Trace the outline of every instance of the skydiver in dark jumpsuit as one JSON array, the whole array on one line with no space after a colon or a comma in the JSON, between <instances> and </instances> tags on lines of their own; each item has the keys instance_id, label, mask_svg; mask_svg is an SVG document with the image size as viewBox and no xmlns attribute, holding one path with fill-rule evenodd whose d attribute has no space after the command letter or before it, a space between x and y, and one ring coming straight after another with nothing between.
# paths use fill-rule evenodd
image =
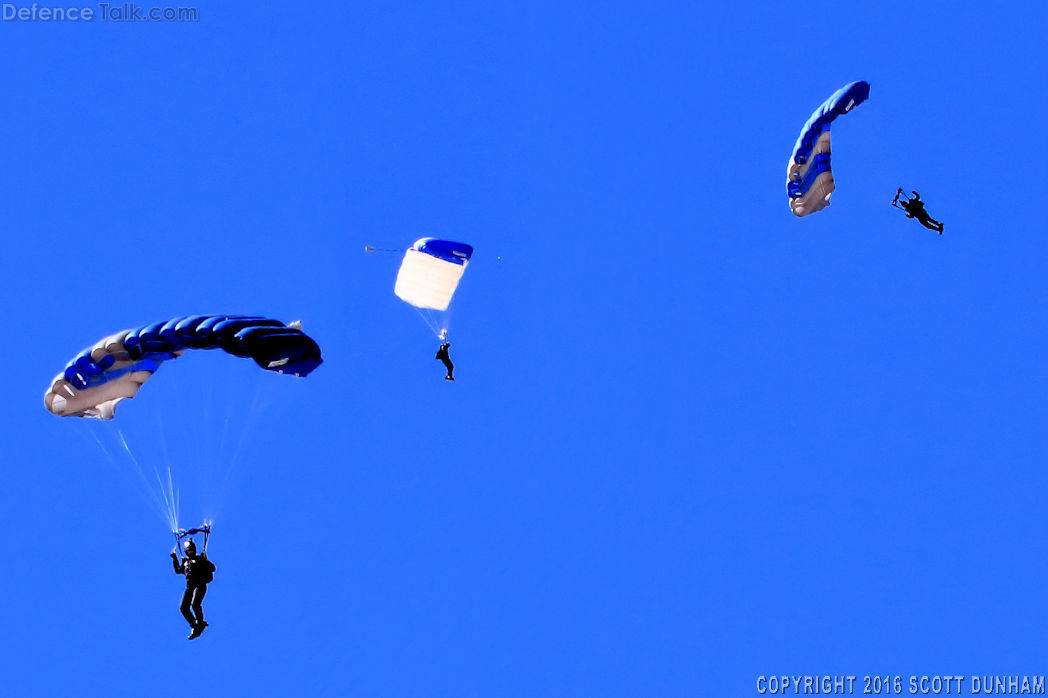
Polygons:
<instances>
[{"instance_id":1,"label":"skydiver in dark jumpsuit","mask_svg":"<svg viewBox=\"0 0 1048 698\"><path fill-rule=\"evenodd\" d=\"M924 227L937 231L941 236L944 228L943 224L931 218L925 209L919 195L916 191L912 191L913 197L909 199L903 199L899 202L904 211L907 213L907 218L916 218ZM896 201L902 192L901 187L896 196Z\"/></svg>"},{"instance_id":2,"label":"skydiver in dark jumpsuit","mask_svg":"<svg viewBox=\"0 0 1048 698\"><path fill-rule=\"evenodd\" d=\"M435 358L442 361L447 369L447 374L444 379L454 381L453 374L454 365L450 359L448 348L450 347L450 343L444 342L440 346L436 354Z\"/></svg>"},{"instance_id":3,"label":"skydiver in dark jumpsuit","mask_svg":"<svg viewBox=\"0 0 1048 698\"><path fill-rule=\"evenodd\" d=\"M208 625L204 618L202 610L202 602L207 590L207 583L211 581L216 567L207 558L206 553L197 556L195 544L192 539L185 541L184 548L186 556L180 564L175 552L170 553L175 573L186 576L186 588L182 598L180 611L192 628L192 632L188 637L193 639L199 636Z\"/></svg>"}]
</instances>

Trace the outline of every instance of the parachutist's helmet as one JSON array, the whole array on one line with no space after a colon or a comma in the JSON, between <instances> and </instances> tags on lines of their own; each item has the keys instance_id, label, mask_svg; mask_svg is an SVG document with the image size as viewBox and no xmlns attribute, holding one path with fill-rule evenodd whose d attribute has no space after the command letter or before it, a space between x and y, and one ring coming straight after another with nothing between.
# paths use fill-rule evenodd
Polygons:
<instances>
[{"instance_id":1,"label":"parachutist's helmet","mask_svg":"<svg viewBox=\"0 0 1048 698\"><path fill-rule=\"evenodd\" d=\"M183 549L187 555L196 555L196 549L195 542L191 539L187 539L183 544Z\"/></svg>"}]
</instances>

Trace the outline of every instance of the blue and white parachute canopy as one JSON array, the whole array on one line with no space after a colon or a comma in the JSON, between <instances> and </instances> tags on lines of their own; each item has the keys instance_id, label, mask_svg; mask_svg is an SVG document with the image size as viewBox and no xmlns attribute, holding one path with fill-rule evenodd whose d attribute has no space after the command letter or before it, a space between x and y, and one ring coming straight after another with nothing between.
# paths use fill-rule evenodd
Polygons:
<instances>
[{"instance_id":1,"label":"blue and white parachute canopy","mask_svg":"<svg viewBox=\"0 0 1048 698\"><path fill-rule=\"evenodd\" d=\"M802 128L788 166L787 189L790 207L794 214L800 218L825 208L835 187L830 165L830 125L832 121L868 99L871 86L863 80L847 84L837 91L814 112Z\"/></svg>"},{"instance_id":2,"label":"blue and white parachute canopy","mask_svg":"<svg viewBox=\"0 0 1048 698\"><path fill-rule=\"evenodd\" d=\"M196 315L155 323L109 336L77 354L54 380L45 394L45 406L55 415L112 419L119 400L134 397L140 388L164 362L177 358L187 349L220 349L236 357L252 358L262 369L304 377L322 363L320 348L315 341L303 333L297 323L287 325L277 320L256 316L220 315Z\"/></svg>"},{"instance_id":3,"label":"blue and white parachute canopy","mask_svg":"<svg viewBox=\"0 0 1048 698\"><path fill-rule=\"evenodd\" d=\"M473 252L473 248L468 244L432 238L421 238L406 252L398 272L394 292L398 297L417 308L446 311Z\"/></svg>"}]
</instances>

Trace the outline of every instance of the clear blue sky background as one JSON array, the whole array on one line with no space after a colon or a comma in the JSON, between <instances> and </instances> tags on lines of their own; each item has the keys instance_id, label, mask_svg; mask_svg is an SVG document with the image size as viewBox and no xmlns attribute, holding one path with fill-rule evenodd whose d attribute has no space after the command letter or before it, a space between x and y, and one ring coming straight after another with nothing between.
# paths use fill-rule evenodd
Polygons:
<instances>
[{"instance_id":1,"label":"clear blue sky background","mask_svg":"<svg viewBox=\"0 0 1048 698\"><path fill-rule=\"evenodd\" d=\"M298 8L230 2L201 6L199 23L1 23L4 150L0 178L6 400L0 517L5 533L1 648L5 695L183 696L191 675L214 695L405 696L753 696L761 673L1043 673L1046 641L1045 380L1046 5L1027 3L831 3L807 10L795 3L605 3L585 9L558 3L312 3ZM219 571L205 603L212 628L191 644L177 607L182 585L169 568L170 536L121 457L110 462L91 437L93 424L49 415L40 399L51 378L78 349L124 327L196 312L259 313L306 323L327 361L306 381L276 376L207 353L165 368L116 419L147 464L164 447L178 476L209 460L236 464L210 547ZM399 256L363 253L364 244L401 249L426 234L468 241L478 250L455 299L452 352L458 381L445 383L432 334L392 292ZM800 221L787 208L784 171L801 124L832 91L857 78L872 84L871 100L834 126L834 206ZM897 186L918 189L947 230L940 238L888 205ZM191 397L210 386L227 386L225 413ZM196 523L201 496L183 478L184 524ZM205 433L230 414L241 442Z\"/></svg>"}]
</instances>

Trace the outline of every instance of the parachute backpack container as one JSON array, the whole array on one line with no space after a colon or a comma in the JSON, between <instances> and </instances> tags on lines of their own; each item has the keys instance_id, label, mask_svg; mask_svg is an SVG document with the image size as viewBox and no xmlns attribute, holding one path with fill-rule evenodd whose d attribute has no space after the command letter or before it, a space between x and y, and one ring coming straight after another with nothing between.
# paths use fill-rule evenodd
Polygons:
<instances>
[{"instance_id":1,"label":"parachute backpack container","mask_svg":"<svg viewBox=\"0 0 1048 698\"><path fill-rule=\"evenodd\" d=\"M418 309L438 337L446 333L447 327L438 327L423 311L446 312L473 253L473 248L468 244L432 238L421 238L406 252L397 275L394 292L401 299Z\"/></svg>"},{"instance_id":2,"label":"parachute backpack container","mask_svg":"<svg viewBox=\"0 0 1048 698\"><path fill-rule=\"evenodd\" d=\"M833 94L812 114L802 129L794 148L787 170L787 190L791 211L798 217L807 216L828 206L835 186L830 163L830 125L837 117L845 114L868 99L871 86L864 81L856 81L844 86Z\"/></svg>"}]
</instances>

